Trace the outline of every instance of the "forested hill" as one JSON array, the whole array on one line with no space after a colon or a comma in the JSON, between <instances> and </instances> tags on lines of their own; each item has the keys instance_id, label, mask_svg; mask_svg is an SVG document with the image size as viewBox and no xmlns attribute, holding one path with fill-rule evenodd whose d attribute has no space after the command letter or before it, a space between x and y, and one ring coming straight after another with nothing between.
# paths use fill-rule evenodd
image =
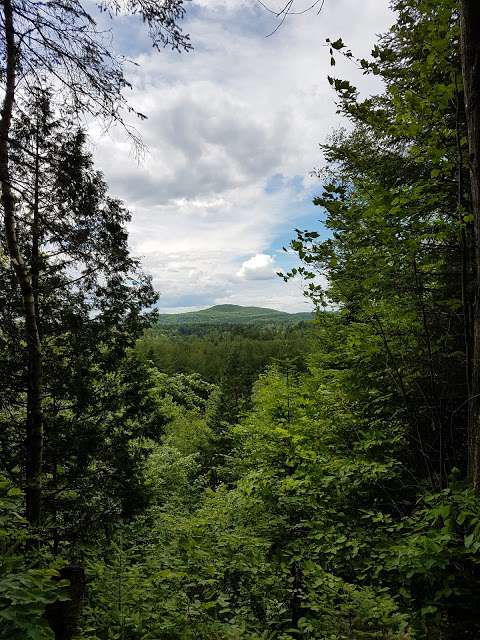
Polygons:
<instances>
[{"instance_id":1,"label":"forested hill","mask_svg":"<svg viewBox=\"0 0 480 640\"><path fill-rule=\"evenodd\" d=\"M198 311L175 314L161 314L158 323L162 326L171 326L180 325L184 326L199 325L210 325L214 326L223 325L248 325L271 324L296 324L300 322L313 319L313 313L308 312L290 313L280 311L272 309L252 306L245 306L227 304L223 305L218 305Z\"/></svg>"}]
</instances>

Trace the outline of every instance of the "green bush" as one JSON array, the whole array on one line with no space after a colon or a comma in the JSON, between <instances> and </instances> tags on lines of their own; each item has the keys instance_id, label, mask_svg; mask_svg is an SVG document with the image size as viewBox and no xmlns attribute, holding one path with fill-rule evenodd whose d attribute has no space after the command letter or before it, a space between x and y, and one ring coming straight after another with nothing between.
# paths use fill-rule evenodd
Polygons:
<instances>
[{"instance_id":1,"label":"green bush","mask_svg":"<svg viewBox=\"0 0 480 640\"><path fill-rule=\"evenodd\" d=\"M57 568L47 561L48 557L34 542L27 529L26 522L20 513L22 492L16 488L5 478L0 475L0 639L9 640L52 640L53 633L43 616L47 605L68 598L63 590L64 582L55 580L58 576Z\"/></svg>"}]
</instances>

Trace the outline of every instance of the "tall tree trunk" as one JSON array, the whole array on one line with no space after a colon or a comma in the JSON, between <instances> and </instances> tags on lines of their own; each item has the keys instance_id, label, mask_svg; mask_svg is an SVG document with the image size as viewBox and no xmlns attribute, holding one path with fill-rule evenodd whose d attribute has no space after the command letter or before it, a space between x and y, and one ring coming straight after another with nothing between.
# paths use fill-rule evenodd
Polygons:
<instances>
[{"instance_id":1,"label":"tall tree trunk","mask_svg":"<svg viewBox=\"0 0 480 640\"><path fill-rule=\"evenodd\" d=\"M32 229L31 262L31 278L34 300L35 313L38 332L41 340L41 330L40 314L39 291L40 263L40 247L41 237L40 214L40 172L39 147L40 125L40 118L38 113L37 118L35 134L34 187L33 212Z\"/></svg>"},{"instance_id":2,"label":"tall tree trunk","mask_svg":"<svg viewBox=\"0 0 480 640\"><path fill-rule=\"evenodd\" d=\"M4 216L6 240L9 257L19 283L23 301L28 355L28 375L26 437L26 514L30 524L38 524L41 516L43 434L42 393L42 355L35 308L35 301L31 278L18 242L15 214L15 200L11 184L9 149L9 142L15 93L17 54L15 40L13 10L11 0L3 0L3 22L6 51L6 79L5 92L0 117L0 173L1 201Z\"/></svg>"},{"instance_id":3,"label":"tall tree trunk","mask_svg":"<svg viewBox=\"0 0 480 640\"><path fill-rule=\"evenodd\" d=\"M462 146L462 120L464 116L464 91L459 88L456 73L455 75L456 99L456 136L457 158L457 196L458 220L461 227L460 248L462 261L461 276L461 294L463 314L463 322L465 349L465 383L467 396L469 405L471 396L472 368L473 336L471 290L472 278L471 268L472 264L472 228L470 224L466 224L464 218L465 212L464 157ZM470 407L467 405L467 434L468 432L468 423L470 419Z\"/></svg>"},{"instance_id":4,"label":"tall tree trunk","mask_svg":"<svg viewBox=\"0 0 480 640\"><path fill-rule=\"evenodd\" d=\"M470 403L470 413L468 443L468 469L470 481L476 490L480 492L480 4L479 0L460 0L461 16L461 50L469 149L469 161L471 180L472 202L472 212L474 220L475 268L473 324L474 324L474 341L472 359L472 379Z\"/></svg>"}]
</instances>

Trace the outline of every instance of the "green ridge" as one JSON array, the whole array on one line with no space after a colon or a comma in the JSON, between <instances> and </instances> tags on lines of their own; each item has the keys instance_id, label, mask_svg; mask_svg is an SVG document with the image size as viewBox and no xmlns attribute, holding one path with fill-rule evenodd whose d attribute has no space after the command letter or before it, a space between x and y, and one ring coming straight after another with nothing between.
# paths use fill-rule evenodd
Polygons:
<instances>
[{"instance_id":1,"label":"green ridge","mask_svg":"<svg viewBox=\"0 0 480 640\"><path fill-rule=\"evenodd\" d=\"M310 312L289 313L272 309L252 306L244 306L229 304L224 304L197 311L174 314L160 314L158 322L161 325L196 325L201 324L205 325L244 324L294 324L313 319L314 314Z\"/></svg>"}]
</instances>

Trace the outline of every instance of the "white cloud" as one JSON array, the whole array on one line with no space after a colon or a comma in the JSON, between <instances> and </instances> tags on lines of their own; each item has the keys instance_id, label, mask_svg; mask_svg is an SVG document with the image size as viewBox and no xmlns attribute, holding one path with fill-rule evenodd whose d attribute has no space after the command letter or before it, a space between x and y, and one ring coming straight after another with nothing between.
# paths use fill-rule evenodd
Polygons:
<instances>
[{"instance_id":1,"label":"white cloud","mask_svg":"<svg viewBox=\"0 0 480 640\"><path fill-rule=\"evenodd\" d=\"M237 274L240 279L247 280L268 280L275 277L275 264L274 259L271 255L265 254L256 254L256 255L243 262Z\"/></svg>"},{"instance_id":2,"label":"white cloud","mask_svg":"<svg viewBox=\"0 0 480 640\"><path fill-rule=\"evenodd\" d=\"M130 229L132 250L142 257L145 269L153 275L155 285L162 294L161 305L168 308L206 305L224 300L244 304L268 300L278 308L303 308L301 288L270 279L274 266L265 265L265 275L270 267L268 279L247 277L248 256L271 256L272 239L283 233L282 245L291 237L306 194L314 183L308 173L321 162L318 145L340 122L327 76L332 73L324 38L342 36L357 54L367 54L377 34L392 20L386 2L346 0L327 2L321 15L291 16L274 37L266 38L275 22L254 0L195 0L185 30L191 33L195 51L182 55L150 52L147 47L137 56L131 104L149 117L146 122L135 122L149 150L141 164L137 163L122 132L114 130L108 138L94 131L95 153L114 194L124 199L134 213ZM349 63L339 60L334 73L357 81L365 94L375 89L375 84ZM274 175L282 177L276 190L266 189ZM299 175L303 180L294 186L291 179ZM125 40L140 41L132 32ZM127 20L123 28L132 28Z\"/></svg>"}]
</instances>

